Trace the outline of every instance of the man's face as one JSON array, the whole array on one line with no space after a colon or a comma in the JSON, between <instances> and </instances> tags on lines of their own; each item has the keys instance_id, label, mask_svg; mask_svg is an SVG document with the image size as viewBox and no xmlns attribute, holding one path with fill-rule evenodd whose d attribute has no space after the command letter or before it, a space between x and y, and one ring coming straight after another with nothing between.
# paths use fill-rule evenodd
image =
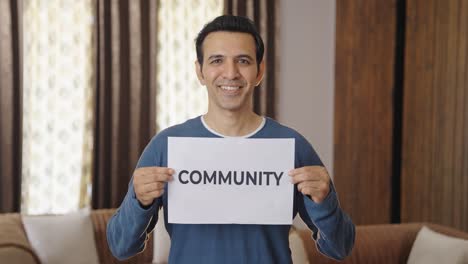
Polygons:
<instances>
[{"instance_id":1,"label":"man's face","mask_svg":"<svg viewBox=\"0 0 468 264\"><path fill-rule=\"evenodd\" d=\"M221 111L225 110L233 112L239 111L239 112L252 110L252 98L253 90L260 82L263 77L264 69L264 62L261 63L260 70L257 69L256 52L254 39L250 34L244 33L219 31L208 34L203 43L203 67L196 61L197 74L201 84L207 87L209 102L209 111Z\"/></svg>"}]
</instances>

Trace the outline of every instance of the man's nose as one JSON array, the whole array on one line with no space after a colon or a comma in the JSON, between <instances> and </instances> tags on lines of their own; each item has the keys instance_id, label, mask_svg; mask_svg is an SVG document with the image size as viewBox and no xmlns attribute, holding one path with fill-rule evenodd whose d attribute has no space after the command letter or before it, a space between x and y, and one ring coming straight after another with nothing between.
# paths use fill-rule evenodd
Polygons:
<instances>
[{"instance_id":1,"label":"man's nose","mask_svg":"<svg viewBox=\"0 0 468 264\"><path fill-rule=\"evenodd\" d=\"M233 61L227 61L224 68L223 75L224 73L224 78L229 79L237 79L239 76L239 69L237 63L236 63Z\"/></svg>"}]
</instances>

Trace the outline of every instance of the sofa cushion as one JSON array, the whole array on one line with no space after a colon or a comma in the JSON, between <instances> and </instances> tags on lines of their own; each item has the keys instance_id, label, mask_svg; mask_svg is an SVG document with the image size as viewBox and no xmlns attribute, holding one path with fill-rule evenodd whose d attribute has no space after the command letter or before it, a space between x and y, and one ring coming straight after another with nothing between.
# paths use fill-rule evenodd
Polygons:
<instances>
[{"instance_id":1,"label":"sofa cushion","mask_svg":"<svg viewBox=\"0 0 468 264\"><path fill-rule=\"evenodd\" d=\"M64 263L73 264L99 264L94 237L92 222L87 211L80 211L80 212L63 215L27 216L23 216L23 222L27 235L32 246L38 254L40 259L43 264L60 264Z\"/></svg>"},{"instance_id":2,"label":"sofa cushion","mask_svg":"<svg viewBox=\"0 0 468 264\"><path fill-rule=\"evenodd\" d=\"M153 234L154 238L153 249L153 264L163 264L168 262L170 247L171 240L165 228L164 223L164 210L165 209L161 208L158 213L158 221L154 229Z\"/></svg>"},{"instance_id":3,"label":"sofa cushion","mask_svg":"<svg viewBox=\"0 0 468 264\"><path fill-rule=\"evenodd\" d=\"M304 245L303 241L296 228L296 227L292 226L290 230L289 237L289 243L291 252L292 262L294 263L298 263L305 264L309 263L307 254Z\"/></svg>"},{"instance_id":4,"label":"sofa cushion","mask_svg":"<svg viewBox=\"0 0 468 264\"><path fill-rule=\"evenodd\" d=\"M447 236L433 231L424 225L419 232L413 245L407 263L412 264L423 263L427 264L438 263L453 263L455 264L468 263L468 240Z\"/></svg>"}]
</instances>

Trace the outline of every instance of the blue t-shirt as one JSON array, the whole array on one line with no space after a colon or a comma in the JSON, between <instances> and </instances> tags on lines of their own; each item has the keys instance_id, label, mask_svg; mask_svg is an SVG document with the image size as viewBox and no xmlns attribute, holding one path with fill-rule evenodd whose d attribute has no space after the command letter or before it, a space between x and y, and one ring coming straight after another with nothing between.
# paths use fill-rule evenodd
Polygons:
<instances>
[{"instance_id":1,"label":"blue t-shirt","mask_svg":"<svg viewBox=\"0 0 468 264\"><path fill-rule=\"evenodd\" d=\"M290 225L202 224L170 224L167 220L167 191L148 208L142 208L136 198L132 182L130 181L128 192L119 208L110 220L107 227L107 237L109 246L113 254L119 259L126 259L143 250L148 235L153 229L157 221L159 207L164 206L164 223L171 240L169 263L201 263L206 264L215 263L232 264L251 263L292 263L288 237ZM331 258L342 259L349 254L354 244L355 228L351 220L340 208L336 192L331 184L330 192L324 201L318 204L298 191L296 186L294 193L293 219L298 212L302 219L313 232L313 237L320 251ZM201 116L162 131L154 137L145 149L136 167L145 167L152 166L167 167L167 137L222 137L205 125ZM269 118L265 118L263 125L248 137L253 138L295 138L295 168L323 164L308 141L297 132Z\"/></svg>"}]
</instances>

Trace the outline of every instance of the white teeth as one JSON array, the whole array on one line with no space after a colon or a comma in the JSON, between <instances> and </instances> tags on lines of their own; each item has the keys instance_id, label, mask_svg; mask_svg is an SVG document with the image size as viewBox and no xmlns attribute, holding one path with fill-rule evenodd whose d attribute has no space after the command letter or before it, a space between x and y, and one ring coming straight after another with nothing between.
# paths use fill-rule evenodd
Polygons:
<instances>
[{"instance_id":1,"label":"white teeth","mask_svg":"<svg viewBox=\"0 0 468 264\"><path fill-rule=\"evenodd\" d=\"M220 87L224 90L232 91L237 90L241 87L237 86L222 86Z\"/></svg>"}]
</instances>

